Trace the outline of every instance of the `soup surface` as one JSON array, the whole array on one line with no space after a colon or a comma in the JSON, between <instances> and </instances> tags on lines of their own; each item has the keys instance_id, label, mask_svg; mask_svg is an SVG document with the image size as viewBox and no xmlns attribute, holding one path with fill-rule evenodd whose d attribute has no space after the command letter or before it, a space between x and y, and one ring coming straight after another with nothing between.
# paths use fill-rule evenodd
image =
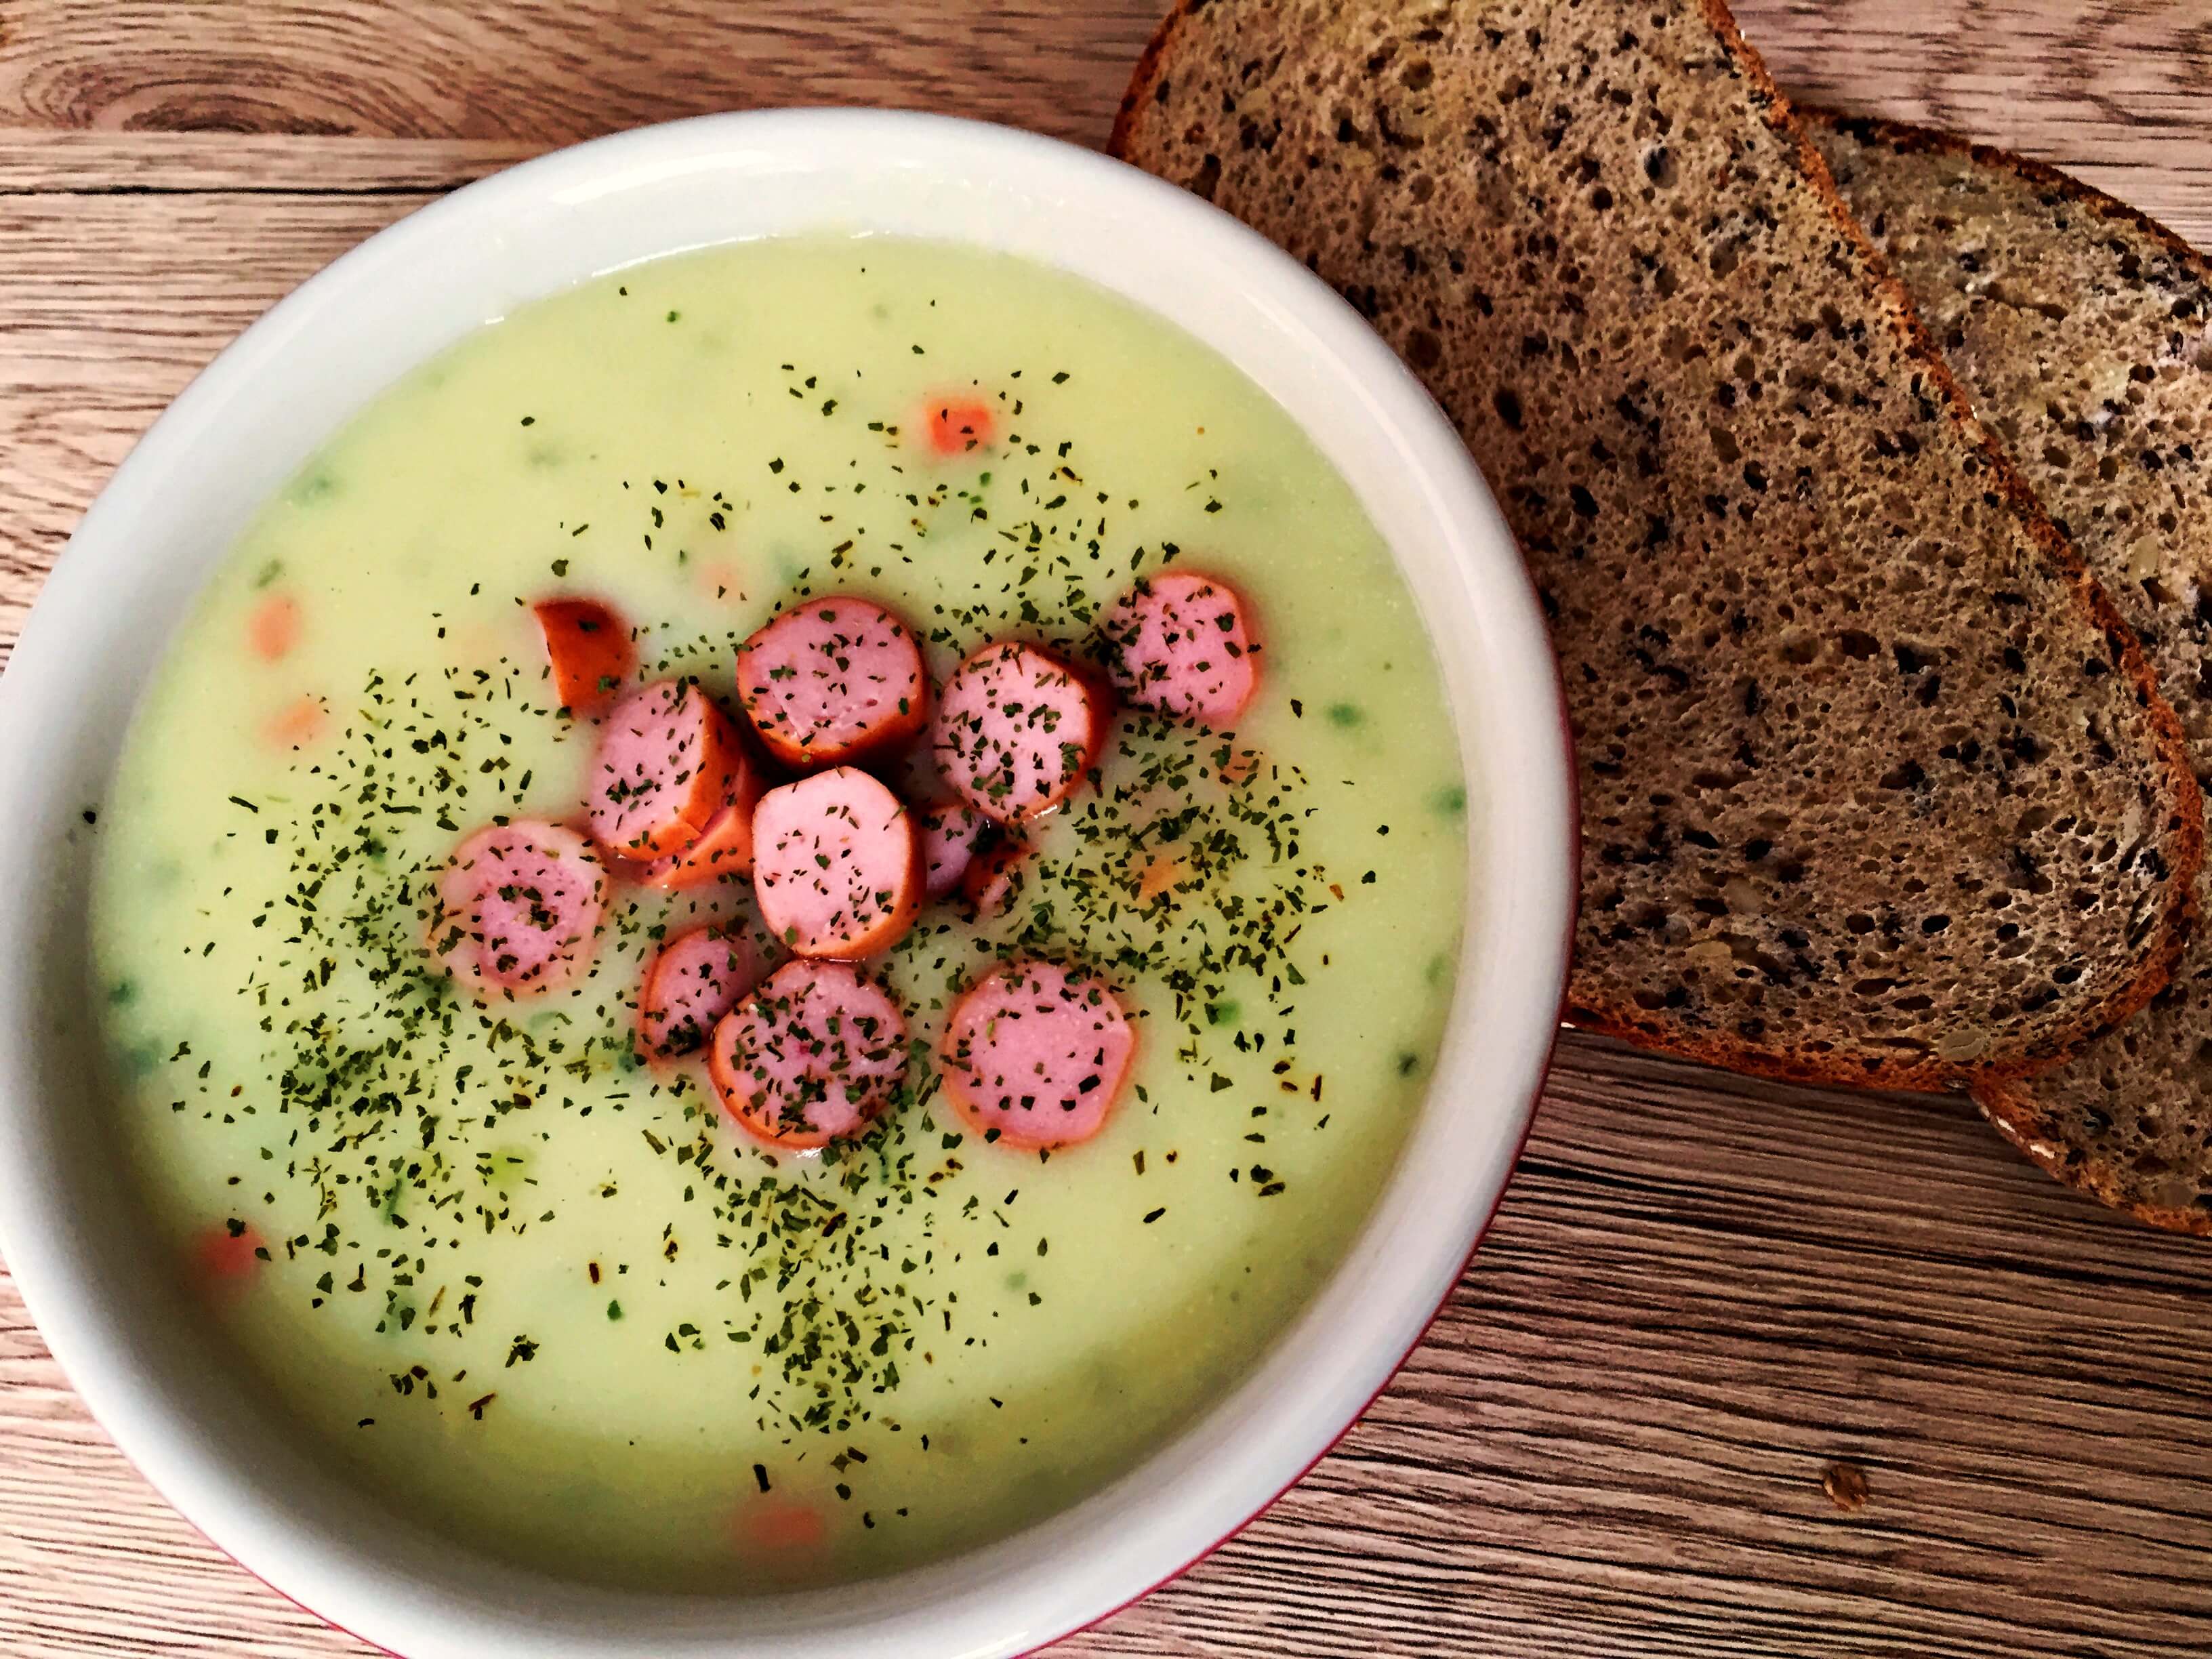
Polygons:
<instances>
[{"instance_id":1,"label":"soup surface","mask_svg":"<svg viewBox=\"0 0 2212 1659\"><path fill-rule=\"evenodd\" d=\"M1129 1470L1240 1376L1338 1261L1398 1154L1445 1019L1462 911L1467 802L1437 672L1410 599L1348 489L1283 412L1214 354L1107 294L1028 264L931 244L840 239L752 243L652 263L534 305L464 341L370 405L270 505L210 586L145 699L100 822L94 953L117 1058L116 1124L189 1293L222 1328L242 1387L264 1390L390 1505L507 1557L572 1577L722 1591L876 1573L1003 1534ZM477 1000L425 946L439 873L460 837L501 815L575 822L595 731L558 711L532 604L559 594L599 599L637 626L641 676L693 675L727 702L738 642L803 598L857 592L909 618L939 681L967 652L1007 637L1094 655L1101 612L1139 575L1200 566L1243 590L1265 651L1258 693L1231 732L1124 709L1085 785L1030 832L1036 848L1010 913L986 920L941 902L878 963L915 1040L901 1097L864 1139L805 1154L763 1145L729 1121L697 1060L641 1061L635 1041L640 971L659 940L703 918L757 927L748 881L664 893L616 878L587 977L538 994ZM1139 1034L1130 1083L1095 1139L1050 1152L985 1140L948 1108L931 1054L957 990L1012 954L1087 963L1115 988ZM886 773L915 801L933 793L927 745ZM973 407L978 430L945 444L945 408Z\"/></svg>"}]
</instances>

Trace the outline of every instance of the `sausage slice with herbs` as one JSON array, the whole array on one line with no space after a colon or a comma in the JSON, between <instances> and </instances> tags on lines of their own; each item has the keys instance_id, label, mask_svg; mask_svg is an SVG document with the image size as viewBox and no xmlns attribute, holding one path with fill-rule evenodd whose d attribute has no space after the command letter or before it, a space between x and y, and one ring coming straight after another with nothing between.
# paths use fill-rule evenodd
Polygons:
<instances>
[{"instance_id":1,"label":"sausage slice with herbs","mask_svg":"<svg viewBox=\"0 0 2212 1659\"><path fill-rule=\"evenodd\" d=\"M644 863L671 857L694 845L730 795L744 758L738 731L712 697L691 679L669 679L647 684L624 696L607 714L586 783L586 811L592 833L605 848L623 858Z\"/></svg>"},{"instance_id":2,"label":"sausage slice with herbs","mask_svg":"<svg viewBox=\"0 0 2212 1659\"><path fill-rule=\"evenodd\" d=\"M438 880L439 910L430 939L431 950L451 971L483 993L508 995L550 990L573 979L590 961L607 893L605 869L585 836L563 827L535 820L518 819L477 830L458 846Z\"/></svg>"},{"instance_id":3,"label":"sausage slice with herbs","mask_svg":"<svg viewBox=\"0 0 2212 1659\"><path fill-rule=\"evenodd\" d=\"M939 1049L945 1091L961 1116L985 1138L1018 1148L1054 1148L1089 1139L1104 1126L1128 1077L1136 1046L1136 1035L1114 990L1089 969L1029 958L1002 963L966 991L954 1006Z\"/></svg>"},{"instance_id":4,"label":"sausage slice with herbs","mask_svg":"<svg viewBox=\"0 0 2212 1659\"><path fill-rule=\"evenodd\" d=\"M1112 703L1109 691L1089 674L1040 646L1010 641L988 645L963 662L945 687L934 720L933 749L938 768L962 797L999 823L1013 826L1051 812L1069 796L1095 764L1105 741Z\"/></svg>"},{"instance_id":5,"label":"sausage slice with herbs","mask_svg":"<svg viewBox=\"0 0 2212 1659\"><path fill-rule=\"evenodd\" d=\"M1257 689L1259 651L1250 631L1249 606L1229 583L1194 571L1178 570L1138 580L1100 624L1115 684L1129 702L1218 729L1234 726Z\"/></svg>"},{"instance_id":6,"label":"sausage slice with herbs","mask_svg":"<svg viewBox=\"0 0 2212 1659\"><path fill-rule=\"evenodd\" d=\"M736 750L732 781L722 804L693 842L675 855L647 864L637 876L641 884L661 890L683 890L720 880L749 878L754 871L753 820L766 783L762 769L741 743Z\"/></svg>"},{"instance_id":7,"label":"sausage slice with herbs","mask_svg":"<svg viewBox=\"0 0 2212 1659\"><path fill-rule=\"evenodd\" d=\"M709 1054L709 1074L724 1109L739 1127L772 1147L804 1151L859 1135L896 1100L907 1060L907 1028L897 1005L885 990L848 963L798 960L780 969L716 1026Z\"/></svg>"},{"instance_id":8,"label":"sausage slice with herbs","mask_svg":"<svg viewBox=\"0 0 2212 1659\"><path fill-rule=\"evenodd\" d=\"M738 698L763 745L777 762L800 770L880 758L921 733L928 719L928 677L919 641L911 628L891 611L849 593L806 602L768 623L746 640L737 654Z\"/></svg>"},{"instance_id":9,"label":"sausage slice with herbs","mask_svg":"<svg viewBox=\"0 0 2212 1659\"><path fill-rule=\"evenodd\" d=\"M978 920L993 920L1006 915L1014 908L1026 883L1034 848L1026 842L1007 835L994 841L970 861L960 885L963 896Z\"/></svg>"},{"instance_id":10,"label":"sausage slice with herbs","mask_svg":"<svg viewBox=\"0 0 2212 1659\"><path fill-rule=\"evenodd\" d=\"M647 1053L661 1057L681 1055L705 1046L720 1020L766 976L773 960L747 932L701 925L668 939L647 964L641 981L638 1003L639 1034Z\"/></svg>"},{"instance_id":11,"label":"sausage slice with herbs","mask_svg":"<svg viewBox=\"0 0 2212 1659\"><path fill-rule=\"evenodd\" d=\"M963 800L939 800L918 810L916 817L927 898L939 902L959 890L983 840L994 831L990 821Z\"/></svg>"},{"instance_id":12,"label":"sausage slice with herbs","mask_svg":"<svg viewBox=\"0 0 2212 1659\"><path fill-rule=\"evenodd\" d=\"M762 797L754 817L754 892L771 935L800 957L858 959L885 951L908 930L919 912L925 890L915 817L884 783L856 768L838 767L771 790Z\"/></svg>"},{"instance_id":13,"label":"sausage slice with herbs","mask_svg":"<svg viewBox=\"0 0 2212 1659\"><path fill-rule=\"evenodd\" d=\"M578 719L594 718L613 706L637 665L630 627L618 614L599 601L578 599L542 600L532 607L547 652L551 684L560 707Z\"/></svg>"}]
</instances>

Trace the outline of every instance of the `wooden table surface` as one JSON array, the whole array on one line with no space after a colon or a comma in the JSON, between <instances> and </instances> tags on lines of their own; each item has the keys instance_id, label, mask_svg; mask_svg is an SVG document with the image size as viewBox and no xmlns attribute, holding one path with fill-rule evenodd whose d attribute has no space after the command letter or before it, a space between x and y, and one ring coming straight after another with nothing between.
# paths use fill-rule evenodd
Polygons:
<instances>
[{"instance_id":1,"label":"wooden table surface","mask_svg":"<svg viewBox=\"0 0 2212 1659\"><path fill-rule=\"evenodd\" d=\"M1937 1656L2201 1656L2212 1651L2212 1253L2095 1211L2014 1158L1963 1102L1808 1091L1749 1082L1567 1036L1529 1149L1487 1243L1424 1347L1338 1450L1244 1534L1176 1583L1057 1650L1068 1655ZM991 117L1100 144L1157 0L672 0L446 5L426 0L0 0L0 653L84 507L142 429L230 336L331 257L445 190L541 149L641 123L724 108L814 102L893 104ZM1785 88L1844 106L1944 124L2057 161L2212 243L2212 5L2128 0L1753 0L1741 15ZM85 1416L0 1273L0 1656L351 1656L368 1651L249 1580L176 1518Z\"/></svg>"}]
</instances>

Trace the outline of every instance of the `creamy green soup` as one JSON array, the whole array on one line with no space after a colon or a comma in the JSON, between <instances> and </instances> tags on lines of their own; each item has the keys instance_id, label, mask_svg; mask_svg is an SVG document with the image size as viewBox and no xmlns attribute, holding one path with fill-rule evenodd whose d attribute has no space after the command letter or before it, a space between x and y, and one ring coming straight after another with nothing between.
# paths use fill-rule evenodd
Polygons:
<instances>
[{"instance_id":1,"label":"creamy green soup","mask_svg":"<svg viewBox=\"0 0 2212 1659\"><path fill-rule=\"evenodd\" d=\"M1096 289L1030 264L922 242L803 239L737 246L643 265L525 308L417 370L354 421L264 512L210 584L145 698L100 823L94 952L117 1060L114 1119L185 1288L223 1333L241 1388L264 1391L392 1508L507 1558L599 1581L728 1591L874 1574L1005 1534L1130 1469L1243 1373L1337 1262L1399 1152L1446 1017L1462 903L1466 799L1436 665L1409 597L1349 490L1281 410L1192 338ZM933 672L1003 636L1089 653L1098 612L1137 575L1180 563L1228 578L1249 595L1266 655L1261 692L1233 735L1123 712L1097 778L1039 829L1039 858L1012 915L979 925L939 904L884 962L917 1045L902 1100L864 1141L804 1156L767 1149L725 1121L697 1064L641 1064L632 1044L639 969L661 937L696 920L752 915L742 880L672 896L616 882L591 975L544 996L480 1006L423 949L434 876L459 836L501 813L574 821L592 733L557 714L531 603L570 592L605 600L641 627L644 672L694 675L726 696L736 644L795 597L854 591L898 609L927 638ZM1115 983L1139 1032L1131 1087L1097 1139L1049 1154L984 1143L939 1098L929 1055L954 988L1014 951L1090 962ZM923 409L951 395L988 405L993 441L945 457L925 442Z\"/></svg>"}]
</instances>

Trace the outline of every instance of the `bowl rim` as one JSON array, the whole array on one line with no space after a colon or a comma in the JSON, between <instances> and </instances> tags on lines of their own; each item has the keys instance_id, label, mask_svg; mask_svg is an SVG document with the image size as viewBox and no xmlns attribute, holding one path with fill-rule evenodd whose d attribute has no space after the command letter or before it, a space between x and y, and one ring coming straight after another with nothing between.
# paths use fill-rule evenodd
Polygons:
<instances>
[{"instance_id":1,"label":"bowl rim","mask_svg":"<svg viewBox=\"0 0 2212 1659\"><path fill-rule=\"evenodd\" d=\"M1397 1320L1388 1349L1365 1358L1358 1402L1339 1399L1327 1425L1230 1504L1216 1498L1205 1524L1134 1574L1127 1566L1049 1612L996 1617L939 1607L906 1633L937 1633L963 1656L1024 1652L1094 1624L1172 1579L1249 1523L1321 1460L1386 1388L1443 1307L1491 1224L1532 1121L1565 996L1579 858L1571 734L1540 609L1501 514L1450 424L1407 368L1342 299L1296 261L1207 203L1098 153L1010 127L937 115L866 109L784 109L711 115L635 130L547 154L457 190L369 237L295 288L224 349L155 422L101 489L48 577L0 684L0 799L37 791L35 722L52 717L82 674L70 651L104 584L154 559L131 540L161 509L149 493L209 447L263 374L333 327L350 297L533 205L583 212L638 178L779 164L797 167L872 150L884 169L921 167L985 182L1015 174L1152 227L1176 263L1212 261L1237 275L1243 300L1329 363L1365 423L1387 430L1449 551L1487 608L1485 638L1501 655L1484 669L1492 694L1516 701L1526 731L1494 732L1512 756L1517 891L1476 890L1471 851L1469 897L1530 922L1514 954L1519 981L1496 987L1510 1042L1482 1058L1483 1076L1507 1103L1486 1164L1467 1185L1467 1209L1426 1261L1387 1298ZM66 1259L66 1206L25 1133L32 989L22 926L0 922L0 1251L70 1382L129 1460L211 1542L289 1600L386 1651L440 1659L463 1648L398 1644L413 1625L303 1543L247 1534L248 1509L275 1522L265 1477L230 1466L195 1470L182 1445L194 1423L118 1365L87 1273ZM580 1655L723 1652L723 1647L596 1644L509 1618L466 1632L472 1654L556 1650ZM1440 1058L1414 1132L1435 1117L1448 1075L1473 1079L1469 1055ZM1362 1248L1356 1241L1307 1309L1267 1351L1285 1351ZM1470 933L1449 1018L1448 1051L1469 1026ZM1105 283L1131 302L1222 349L1154 298ZM792 1656L864 1651L800 1638L746 1650ZM1393 1170L1360 1230L1365 1239L1409 1176ZM1102 1492L1014 1536L1024 1540L1097 1506ZM421 360L413 356L351 401L356 410ZM1243 1385L1210 1404L1185 1433L1216 1424ZM545 286L551 294L635 261L620 259ZM0 856L26 836L12 819L0 821ZM1450 681L1455 725L1468 719L1464 682ZM1285 410L1337 463L1311 418ZM1224 349L1231 363L1279 398L1253 366ZM875 1583L929 1580L944 1562ZM709 245L675 239L647 258ZM1407 580L1404 549L1385 535Z\"/></svg>"}]
</instances>

